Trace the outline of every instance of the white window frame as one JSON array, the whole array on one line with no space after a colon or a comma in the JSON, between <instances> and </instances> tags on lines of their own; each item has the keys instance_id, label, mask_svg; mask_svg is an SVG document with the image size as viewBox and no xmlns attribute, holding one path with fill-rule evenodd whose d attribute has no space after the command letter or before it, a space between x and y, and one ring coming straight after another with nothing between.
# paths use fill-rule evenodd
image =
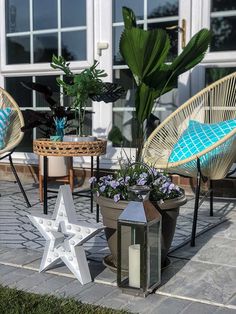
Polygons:
<instances>
[{"instance_id":1,"label":"white window frame","mask_svg":"<svg viewBox=\"0 0 236 314\"><path fill-rule=\"evenodd\" d=\"M49 63L22 64L6 65L6 33L5 24L6 23L2 22L1 26L0 39L1 48L2 53L0 57L0 70L3 75L10 75L12 72L12 76L19 75L29 75L34 73L34 75L43 73L42 75L51 73L52 70ZM71 69L73 70L82 69L88 67L93 64L93 28L94 30L93 21L92 23L94 15L93 10L93 0L86 0L86 15L87 27L65 28L65 31L68 31L76 29L82 29L86 30L87 56L87 60L83 61L71 61ZM33 19L32 12L32 0L29 0L30 6L30 31L17 33L17 35L23 35L25 34L30 35L30 45L32 49L33 34L44 34L49 32L51 33L53 29L47 30L33 31L32 28L33 23L32 20ZM0 14L0 21L6 21L5 20L5 0L0 0L0 5L1 9ZM60 33L61 31L61 23L60 0L57 0L58 4L58 28L55 29L55 32ZM58 43L58 49L60 55L61 45L60 39ZM30 56L32 62L32 58L33 50L30 48L31 58Z\"/></svg>"},{"instance_id":2,"label":"white window frame","mask_svg":"<svg viewBox=\"0 0 236 314\"><path fill-rule=\"evenodd\" d=\"M10 65L6 65L6 56L5 11L5 0L0 0L0 47L0 86L5 87L5 77L30 76L38 76L57 75L64 74L60 71L57 71L51 68L49 63L22 64ZM87 30L86 34L87 56L87 60L83 61L71 61L70 64L71 68L74 73L77 73L86 68L92 65L94 61L94 0L86 0L86 16L87 26L82 28ZM38 164L38 156L33 153L25 152L13 152L13 158L17 163L24 164ZM91 161L87 158L78 158L74 163L80 165L85 163L86 165ZM55 30L60 33L60 9L58 11L58 23L59 27ZM32 32L27 32L30 36L32 42L32 34L39 33L45 33L45 31L37 31ZM38 110L47 109L42 107L32 108ZM30 1L30 9L32 13L32 0L28 0ZM5 164L6 160L3 159L0 162ZM59 7L60 0L57 0L58 4L58 9ZM31 30L32 28L32 15L31 16ZM66 28L68 31L74 28ZM37 130L33 130L33 134L35 134ZM79 27L75 29L82 29ZM18 34L24 34L23 32Z\"/></svg>"}]
</instances>

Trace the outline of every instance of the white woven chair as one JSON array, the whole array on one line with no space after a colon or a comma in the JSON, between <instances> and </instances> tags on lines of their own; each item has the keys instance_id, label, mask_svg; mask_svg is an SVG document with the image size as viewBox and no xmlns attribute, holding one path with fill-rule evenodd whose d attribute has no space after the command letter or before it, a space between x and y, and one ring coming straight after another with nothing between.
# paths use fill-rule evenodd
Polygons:
<instances>
[{"instance_id":1,"label":"white woven chair","mask_svg":"<svg viewBox=\"0 0 236 314\"><path fill-rule=\"evenodd\" d=\"M196 226L199 204L199 198L201 183L201 179L206 178L210 180L210 215L213 216L213 201L212 180L217 180L225 178L236 159L236 128L214 144L199 153L178 162L169 162L169 158L173 148L184 131L188 126L190 120L194 120L204 123L216 123L227 120L236 119L236 71L210 85L202 90L182 105L158 126L149 137L145 145L143 152L143 159L146 163L159 169L165 169L170 173L174 173L186 176L197 178L196 196L195 203L193 224L192 228L191 245L195 245Z\"/></svg>"},{"instance_id":2,"label":"white woven chair","mask_svg":"<svg viewBox=\"0 0 236 314\"><path fill-rule=\"evenodd\" d=\"M23 195L27 205L27 207L31 207L28 199L20 180L17 174L15 167L14 167L11 154L12 154L23 138L24 134L21 129L24 125L24 121L23 116L20 109L15 101L10 94L0 87L0 109L10 107L12 110L10 118L10 123L8 128L6 137L5 146L0 152L0 160L8 157L10 162L11 168L18 184L21 191Z\"/></svg>"}]
</instances>

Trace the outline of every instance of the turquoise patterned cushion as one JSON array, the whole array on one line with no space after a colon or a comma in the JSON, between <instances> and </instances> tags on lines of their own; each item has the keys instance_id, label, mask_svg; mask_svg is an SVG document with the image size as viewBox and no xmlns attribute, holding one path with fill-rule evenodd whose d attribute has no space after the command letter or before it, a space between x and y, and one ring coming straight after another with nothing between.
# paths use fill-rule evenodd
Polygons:
<instances>
[{"instance_id":1,"label":"turquoise patterned cushion","mask_svg":"<svg viewBox=\"0 0 236 314\"><path fill-rule=\"evenodd\" d=\"M236 119L213 124L205 124L192 120L190 120L188 128L184 131L182 135L174 146L169 158L169 162L175 162L183 160L192 156L200 152L209 147L221 139L235 128L236 128Z\"/></svg>"},{"instance_id":2,"label":"turquoise patterned cushion","mask_svg":"<svg viewBox=\"0 0 236 314\"><path fill-rule=\"evenodd\" d=\"M10 120L11 108L3 108L5 109L0 109L0 149L3 149L5 145L5 139L7 131L7 128L9 124Z\"/></svg>"}]
</instances>

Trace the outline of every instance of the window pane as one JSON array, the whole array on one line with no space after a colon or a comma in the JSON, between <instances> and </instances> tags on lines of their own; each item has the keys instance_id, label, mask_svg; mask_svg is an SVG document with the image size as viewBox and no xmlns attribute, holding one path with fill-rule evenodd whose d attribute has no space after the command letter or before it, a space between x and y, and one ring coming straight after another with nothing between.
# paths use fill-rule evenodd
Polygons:
<instances>
[{"instance_id":1,"label":"window pane","mask_svg":"<svg viewBox=\"0 0 236 314\"><path fill-rule=\"evenodd\" d=\"M170 38L170 42L171 48L170 46L169 54L167 57L167 61L173 60L173 58L177 56L178 52L178 31L176 30L169 30L165 28L175 25L173 24L178 24L178 21L175 22L173 21L170 22L156 23L149 23L148 25L148 29L155 29L159 28L164 29L166 30Z\"/></svg>"},{"instance_id":2,"label":"window pane","mask_svg":"<svg viewBox=\"0 0 236 314\"><path fill-rule=\"evenodd\" d=\"M6 54L7 58L7 64L13 64L30 63L30 40L29 36L18 36L16 37L11 37L7 38L7 49Z\"/></svg>"},{"instance_id":3,"label":"window pane","mask_svg":"<svg viewBox=\"0 0 236 314\"><path fill-rule=\"evenodd\" d=\"M18 146L17 146L15 151L18 152L33 152L33 130L31 129L32 130L27 130L24 132L24 136L23 139ZM25 116L25 112L23 110L22 112L23 116Z\"/></svg>"},{"instance_id":4,"label":"window pane","mask_svg":"<svg viewBox=\"0 0 236 314\"><path fill-rule=\"evenodd\" d=\"M113 146L122 146L133 147L135 146L134 139L136 138L137 130L137 125L135 119L135 113L136 112L132 111L135 105L135 85L132 74L130 70L120 70L116 69L114 72L114 82L124 86L127 91L122 98L118 99L117 101L113 103L113 129L110 133L109 138L113 143Z\"/></svg>"},{"instance_id":5,"label":"window pane","mask_svg":"<svg viewBox=\"0 0 236 314\"><path fill-rule=\"evenodd\" d=\"M84 26L86 25L86 0L79 0L81 1L75 0L70 0L68 6L68 0L61 0L61 13L62 17L61 24L62 27Z\"/></svg>"},{"instance_id":6,"label":"window pane","mask_svg":"<svg viewBox=\"0 0 236 314\"><path fill-rule=\"evenodd\" d=\"M32 77L8 77L6 78L5 79L5 85L6 89L12 96L21 108L22 107L32 107L33 102L32 99L32 91L22 86L21 82L32 82Z\"/></svg>"},{"instance_id":7,"label":"window pane","mask_svg":"<svg viewBox=\"0 0 236 314\"><path fill-rule=\"evenodd\" d=\"M124 64L124 62L119 50L119 43L121 34L124 28L124 26L115 26L117 27L113 27L113 64L115 65L120 64Z\"/></svg>"},{"instance_id":8,"label":"window pane","mask_svg":"<svg viewBox=\"0 0 236 314\"><path fill-rule=\"evenodd\" d=\"M218 80L223 77L236 71L236 67L220 68L214 68L210 67L212 68L206 68L205 75L205 80L206 86Z\"/></svg>"},{"instance_id":9,"label":"window pane","mask_svg":"<svg viewBox=\"0 0 236 314\"><path fill-rule=\"evenodd\" d=\"M178 0L158 0L160 1L152 0L148 0L147 4L148 6L148 18L154 18L170 16L177 16L178 14Z\"/></svg>"},{"instance_id":10,"label":"window pane","mask_svg":"<svg viewBox=\"0 0 236 314\"><path fill-rule=\"evenodd\" d=\"M223 0L225 1L219 0L212 0L211 3L213 13L215 11L220 11L235 10L236 8L236 4L235 0Z\"/></svg>"},{"instance_id":11,"label":"window pane","mask_svg":"<svg viewBox=\"0 0 236 314\"><path fill-rule=\"evenodd\" d=\"M86 46L86 31L74 31L72 32L63 32L62 35L62 55L65 59L70 61L73 60L86 60L87 51Z\"/></svg>"},{"instance_id":12,"label":"window pane","mask_svg":"<svg viewBox=\"0 0 236 314\"><path fill-rule=\"evenodd\" d=\"M57 83L56 78L59 76L39 76L41 77L36 77L36 83L39 83L47 86L51 88L53 92L52 98L56 101L59 102L60 98L60 89L58 84ZM43 94L36 92L36 107L49 107L49 103L45 100Z\"/></svg>"},{"instance_id":13,"label":"window pane","mask_svg":"<svg viewBox=\"0 0 236 314\"><path fill-rule=\"evenodd\" d=\"M134 12L136 16L137 20L143 19L144 17L144 7L143 0L135 0L137 1L131 0L113 0L113 22L119 22L123 21L122 12L122 7L125 6L131 8Z\"/></svg>"},{"instance_id":14,"label":"window pane","mask_svg":"<svg viewBox=\"0 0 236 314\"><path fill-rule=\"evenodd\" d=\"M20 0L22 1L16 0L9 0L7 1L6 2L6 32L9 33L28 31L29 31L29 0Z\"/></svg>"},{"instance_id":15,"label":"window pane","mask_svg":"<svg viewBox=\"0 0 236 314\"><path fill-rule=\"evenodd\" d=\"M211 28L213 32L213 37L211 43L210 51L219 51L236 50L236 35L235 31L236 27L236 16L231 16L233 17L219 17L211 18Z\"/></svg>"},{"instance_id":16,"label":"window pane","mask_svg":"<svg viewBox=\"0 0 236 314\"><path fill-rule=\"evenodd\" d=\"M49 0L51 1L45 0L33 0L33 29L36 30L46 29L57 28L57 0Z\"/></svg>"},{"instance_id":17,"label":"window pane","mask_svg":"<svg viewBox=\"0 0 236 314\"><path fill-rule=\"evenodd\" d=\"M58 37L56 33L54 34L47 34L35 35L34 38L34 62L51 62L52 56L53 54L58 55L58 51L57 44L58 46L57 37Z\"/></svg>"}]
</instances>

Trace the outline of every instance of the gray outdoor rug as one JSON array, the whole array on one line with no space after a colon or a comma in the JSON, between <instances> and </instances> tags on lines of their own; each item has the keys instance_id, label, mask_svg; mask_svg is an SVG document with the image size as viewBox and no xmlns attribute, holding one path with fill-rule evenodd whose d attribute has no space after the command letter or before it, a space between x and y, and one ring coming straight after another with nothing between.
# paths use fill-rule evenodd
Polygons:
<instances>
[{"instance_id":1,"label":"gray outdoor rug","mask_svg":"<svg viewBox=\"0 0 236 314\"><path fill-rule=\"evenodd\" d=\"M26 248L34 250L43 251L45 240L38 231L31 223L26 214L38 215L43 213L43 207L38 198L38 186L30 184L24 186L28 197L32 205L32 208L27 208L22 195L19 191L18 185L12 182L0 181L0 211L0 246L12 248ZM209 202L204 202L199 212L197 227L197 234L204 232L226 220L227 215L235 207L235 203L228 200L216 200L214 203L214 217L209 217ZM191 196L187 203L181 207L174 238L171 249L171 252L185 243L190 239L192 224L192 220L194 204L194 200ZM105 237L104 232L100 232L99 234L84 244L88 258L97 261L101 261L105 256L109 254L109 251ZM79 220L83 220L89 223L96 223L95 205L93 214L90 211L90 199L83 197L75 197L74 201ZM54 208L56 198L49 198L49 217L52 213Z\"/></svg>"}]
</instances>

